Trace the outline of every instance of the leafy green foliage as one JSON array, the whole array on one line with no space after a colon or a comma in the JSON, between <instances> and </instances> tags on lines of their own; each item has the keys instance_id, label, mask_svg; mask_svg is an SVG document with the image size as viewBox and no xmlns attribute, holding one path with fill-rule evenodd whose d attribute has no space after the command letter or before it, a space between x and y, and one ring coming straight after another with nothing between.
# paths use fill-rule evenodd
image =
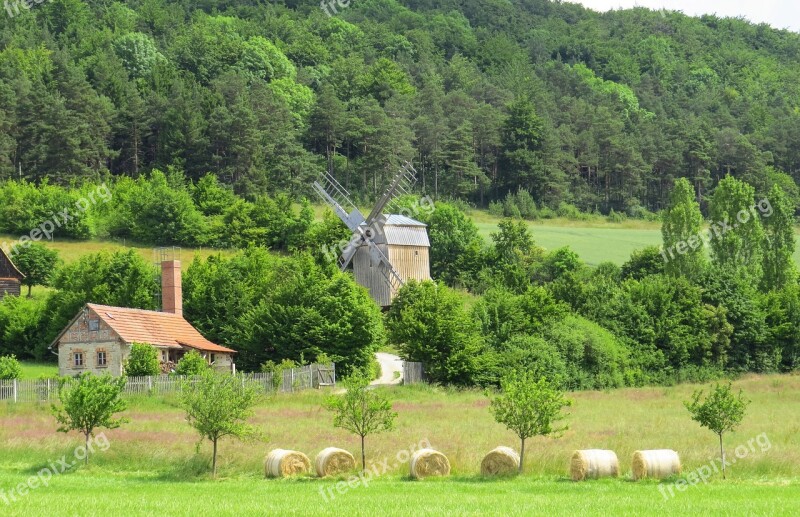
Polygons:
<instances>
[{"instance_id":1,"label":"leafy green foliage","mask_svg":"<svg viewBox=\"0 0 800 517\"><path fill-rule=\"evenodd\" d=\"M464 309L460 299L455 292L443 285L429 281L421 282L409 281L399 292L393 303L387 316L387 325L390 343L396 345L406 360L424 363L430 380L434 382L468 385L473 382L478 371L477 359L483 348L483 341L476 325Z\"/></svg>"},{"instance_id":2,"label":"leafy green foliage","mask_svg":"<svg viewBox=\"0 0 800 517\"><path fill-rule=\"evenodd\" d=\"M503 424L517 435L521 443L519 473L523 471L526 439L535 436L560 436L569 428L565 425L559 427L559 422L564 419L563 408L571 406L573 401L566 398L556 382L527 371L510 370L501 380L501 393L491 400L490 408L497 422Z\"/></svg>"},{"instance_id":3,"label":"leafy green foliage","mask_svg":"<svg viewBox=\"0 0 800 517\"><path fill-rule=\"evenodd\" d=\"M686 178L681 178L676 181L670 196L670 205L663 215L662 233L663 241L663 256L666 263L664 269L672 276L684 275L690 278L697 278L705 264L705 244L700 237L703 220L699 205L696 201L695 190Z\"/></svg>"},{"instance_id":4,"label":"leafy green foliage","mask_svg":"<svg viewBox=\"0 0 800 517\"><path fill-rule=\"evenodd\" d=\"M130 348L130 352L124 366L125 375L134 377L141 376L155 376L161 373L158 349L150 345L137 343L133 343Z\"/></svg>"},{"instance_id":5,"label":"leafy green foliage","mask_svg":"<svg viewBox=\"0 0 800 517\"><path fill-rule=\"evenodd\" d=\"M253 414L253 408L261 398L260 390L258 386L228 374L209 372L197 379L186 383L181 394L181 402L186 412L186 420L201 435L201 440L206 439L213 443L212 476L217 477L217 461L218 441L225 436L240 439L247 439L258 435L257 429L246 422Z\"/></svg>"},{"instance_id":6,"label":"leafy green foliage","mask_svg":"<svg viewBox=\"0 0 800 517\"><path fill-rule=\"evenodd\" d=\"M195 350L191 350L182 357L178 362L175 369L175 375L192 376L200 375L207 372L210 368L208 362L204 359L200 353Z\"/></svg>"},{"instance_id":7,"label":"leafy green foliage","mask_svg":"<svg viewBox=\"0 0 800 517\"><path fill-rule=\"evenodd\" d=\"M25 275L22 284L28 286L28 298L31 298L31 287L38 285L47 286L59 262L58 253L54 250L49 249L40 243L27 243L30 245L24 246L15 246L12 251L11 258L20 271Z\"/></svg>"},{"instance_id":8,"label":"leafy green foliage","mask_svg":"<svg viewBox=\"0 0 800 517\"><path fill-rule=\"evenodd\" d=\"M80 431L85 436L85 463L89 464L90 457L89 438L94 436L95 430L101 428L114 429L129 421L125 418L115 418L116 414L125 410L127 406L121 395L126 383L126 377L113 378L109 375L98 376L86 371L73 380L67 379L63 380L59 388L59 396L60 406L53 404L51 408L56 420L59 425L58 431L66 433L75 430Z\"/></svg>"},{"instance_id":9,"label":"leafy green foliage","mask_svg":"<svg viewBox=\"0 0 800 517\"><path fill-rule=\"evenodd\" d=\"M9 380L18 379L22 373L22 366L14 354L6 356L0 356L0 380Z\"/></svg>"},{"instance_id":10,"label":"leafy green foliage","mask_svg":"<svg viewBox=\"0 0 800 517\"><path fill-rule=\"evenodd\" d=\"M0 303L0 354L16 354L19 358L42 360L48 355L46 348L49 343L47 334L42 330L46 324L45 313L45 301L36 298L30 299L23 297L6 296Z\"/></svg>"},{"instance_id":11,"label":"leafy green foliage","mask_svg":"<svg viewBox=\"0 0 800 517\"><path fill-rule=\"evenodd\" d=\"M761 219L754 208L755 192L753 187L731 176L722 179L714 192L711 202L711 218L716 224L715 238L711 240L712 258L716 267L739 267L748 273L750 280L757 284L762 278L762 251L764 235Z\"/></svg>"},{"instance_id":12,"label":"leafy green foliage","mask_svg":"<svg viewBox=\"0 0 800 517\"><path fill-rule=\"evenodd\" d=\"M276 362L286 359L315 361L322 353L337 363L337 373L345 375L353 368L363 368L371 361L375 350L386 340L380 310L361 287L350 277L329 266L322 268L307 254L288 258L278 258L261 249L253 248L231 259L211 257L206 261L196 260L187 271L184 281L185 314L210 340L239 350L238 362L242 368L255 370L268 360Z\"/></svg>"},{"instance_id":13,"label":"leafy green foliage","mask_svg":"<svg viewBox=\"0 0 800 517\"><path fill-rule=\"evenodd\" d=\"M393 429L397 413L393 411L391 402L381 393L375 390L369 389L370 376L360 371L355 371L342 382L345 392L341 395L331 395L325 402L324 407L334 413L333 425L348 431L360 437L361 443L362 470L366 470L365 453L365 440L367 436Z\"/></svg>"},{"instance_id":14,"label":"leafy green foliage","mask_svg":"<svg viewBox=\"0 0 800 517\"><path fill-rule=\"evenodd\" d=\"M723 477L725 479L725 468L726 464L723 443L723 437L724 433L735 430L744 418L746 407L750 402L744 398L741 389L737 395L733 393L731 383L726 385L716 384L707 397L703 398L703 390L698 390L693 393L691 400L683 403L691 414L693 419L719 436L720 451Z\"/></svg>"}]
</instances>

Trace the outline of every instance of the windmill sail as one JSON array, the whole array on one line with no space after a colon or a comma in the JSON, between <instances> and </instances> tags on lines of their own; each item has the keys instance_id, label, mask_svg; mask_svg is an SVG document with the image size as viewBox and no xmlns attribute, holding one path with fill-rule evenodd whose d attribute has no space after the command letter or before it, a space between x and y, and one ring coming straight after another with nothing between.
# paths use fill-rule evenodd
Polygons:
<instances>
[{"instance_id":1,"label":"windmill sail","mask_svg":"<svg viewBox=\"0 0 800 517\"><path fill-rule=\"evenodd\" d=\"M364 216L359 210L350 200L350 195L338 182L331 174L325 173L320 179L320 181L314 181L313 186L322 199L330 206L336 214L348 227L351 231L355 231L364 220Z\"/></svg>"}]
</instances>

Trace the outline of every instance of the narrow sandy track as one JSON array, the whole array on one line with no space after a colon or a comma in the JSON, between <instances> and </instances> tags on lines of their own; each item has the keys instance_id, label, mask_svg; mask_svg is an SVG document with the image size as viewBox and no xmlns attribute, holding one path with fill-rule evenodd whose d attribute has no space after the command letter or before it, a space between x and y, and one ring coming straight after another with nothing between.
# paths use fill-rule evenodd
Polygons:
<instances>
[{"instance_id":1,"label":"narrow sandy track","mask_svg":"<svg viewBox=\"0 0 800 517\"><path fill-rule=\"evenodd\" d=\"M381 368L381 376L377 379L371 382L371 385L394 385L401 384L403 379L403 362L401 358L395 355L386 353L380 353L376 353L376 358L380 364Z\"/></svg>"}]
</instances>

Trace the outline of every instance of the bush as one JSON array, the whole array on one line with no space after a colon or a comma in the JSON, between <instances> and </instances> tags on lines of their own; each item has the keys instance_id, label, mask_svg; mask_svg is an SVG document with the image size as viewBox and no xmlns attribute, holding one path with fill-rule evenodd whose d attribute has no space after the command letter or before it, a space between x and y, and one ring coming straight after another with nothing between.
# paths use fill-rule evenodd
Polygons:
<instances>
[{"instance_id":1,"label":"bush","mask_svg":"<svg viewBox=\"0 0 800 517\"><path fill-rule=\"evenodd\" d=\"M545 339L555 346L563 358L567 369L567 383L569 389L604 389L620 387L631 384L633 372L628 370L629 360L629 349L614 334L593 322L579 316L571 315L544 329Z\"/></svg>"},{"instance_id":2,"label":"bush","mask_svg":"<svg viewBox=\"0 0 800 517\"><path fill-rule=\"evenodd\" d=\"M158 356L158 350L151 345L134 343L131 347L129 357L125 362L125 375L130 376L155 376L161 374L160 364Z\"/></svg>"},{"instance_id":3,"label":"bush","mask_svg":"<svg viewBox=\"0 0 800 517\"><path fill-rule=\"evenodd\" d=\"M508 193L503 203L503 216L506 217L519 219L523 217L522 216L518 206L516 205L516 201L514 195L510 193Z\"/></svg>"},{"instance_id":4,"label":"bush","mask_svg":"<svg viewBox=\"0 0 800 517\"><path fill-rule=\"evenodd\" d=\"M276 363L270 360L261 365L261 371L264 373L268 373L272 374L271 380L274 389L278 390L283 385L284 371L293 369L299 366L295 361L288 359L283 359L280 363Z\"/></svg>"},{"instance_id":5,"label":"bush","mask_svg":"<svg viewBox=\"0 0 800 517\"><path fill-rule=\"evenodd\" d=\"M588 218L586 214L584 214L574 205L564 202L560 202L556 211L556 212L559 217L566 218L572 220L584 220Z\"/></svg>"},{"instance_id":6,"label":"bush","mask_svg":"<svg viewBox=\"0 0 800 517\"><path fill-rule=\"evenodd\" d=\"M607 218L608 222L617 223L621 223L628 219L627 218L624 213L619 212L615 212L612 208Z\"/></svg>"},{"instance_id":7,"label":"bush","mask_svg":"<svg viewBox=\"0 0 800 517\"><path fill-rule=\"evenodd\" d=\"M493 201L489 203L488 210L489 214L498 217L503 217L503 203Z\"/></svg>"},{"instance_id":8,"label":"bush","mask_svg":"<svg viewBox=\"0 0 800 517\"><path fill-rule=\"evenodd\" d=\"M532 196L527 190L520 189L517 193L516 198L516 203L522 217L528 219L535 219L537 216L537 208Z\"/></svg>"},{"instance_id":9,"label":"bush","mask_svg":"<svg viewBox=\"0 0 800 517\"><path fill-rule=\"evenodd\" d=\"M210 366L200 353L195 350L192 350L183 356L178 362L175 371L175 375L192 376L199 375L209 371Z\"/></svg>"},{"instance_id":10,"label":"bush","mask_svg":"<svg viewBox=\"0 0 800 517\"><path fill-rule=\"evenodd\" d=\"M498 355L497 367L499 371L496 380L497 384L506 371L522 369L531 371L536 378L544 377L557 382L560 387L566 387L568 373L566 364L558 349L552 344L537 336L525 335L518 335L511 338L504 346Z\"/></svg>"},{"instance_id":11,"label":"bush","mask_svg":"<svg viewBox=\"0 0 800 517\"><path fill-rule=\"evenodd\" d=\"M15 355L6 356L0 357L0 380L8 380L19 379L22 372L22 368L20 362L17 360Z\"/></svg>"},{"instance_id":12,"label":"bush","mask_svg":"<svg viewBox=\"0 0 800 517\"><path fill-rule=\"evenodd\" d=\"M538 212L538 217L542 219L553 219L557 217L557 213L555 211L548 207L542 207Z\"/></svg>"}]
</instances>

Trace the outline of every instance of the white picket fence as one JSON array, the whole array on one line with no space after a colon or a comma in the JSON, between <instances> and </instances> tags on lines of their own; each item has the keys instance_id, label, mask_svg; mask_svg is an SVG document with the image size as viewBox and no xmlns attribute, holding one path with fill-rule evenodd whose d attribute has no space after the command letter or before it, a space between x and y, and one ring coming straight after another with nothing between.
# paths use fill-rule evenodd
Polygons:
<instances>
[{"instance_id":1,"label":"white picket fence","mask_svg":"<svg viewBox=\"0 0 800 517\"><path fill-rule=\"evenodd\" d=\"M283 370L281 379L274 379L272 373L237 373L236 377L244 381L262 386L265 393L282 392L290 392L335 385L335 365L324 365L312 364L302 367ZM0 380L0 401L15 403L48 402L57 400L60 381L56 379L43 379L39 380ZM193 377L170 375L142 377L128 377L124 392L126 394L155 395L179 392L186 381L190 381ZM62 381L70 382L70 379L62 379Z\"/></svg>"}]
</instances>

